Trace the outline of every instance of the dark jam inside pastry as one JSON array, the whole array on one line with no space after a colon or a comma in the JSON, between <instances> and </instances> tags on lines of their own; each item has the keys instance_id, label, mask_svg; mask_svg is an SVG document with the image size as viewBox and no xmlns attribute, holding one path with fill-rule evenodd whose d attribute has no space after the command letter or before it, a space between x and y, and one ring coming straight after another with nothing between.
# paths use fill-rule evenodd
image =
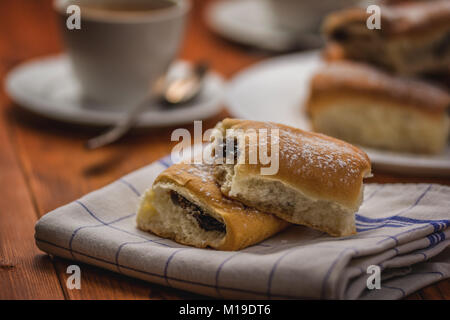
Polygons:
<instances>
[{"instance_id":1,"label":"dark jam inside pastry","mask_svg":"<svg viewBox=\"0 0 450 320\"><path fill-rule=\"evenodd\" d=\"M170 194L172 203L177 206L183 208L186 212L194 217L201 228L207 231L211 231L226 232L226 227L223 223L212 217L203 211L200 207L193 203L188 200L176 192L171 190Z\"/></svg>"}]
</instances>

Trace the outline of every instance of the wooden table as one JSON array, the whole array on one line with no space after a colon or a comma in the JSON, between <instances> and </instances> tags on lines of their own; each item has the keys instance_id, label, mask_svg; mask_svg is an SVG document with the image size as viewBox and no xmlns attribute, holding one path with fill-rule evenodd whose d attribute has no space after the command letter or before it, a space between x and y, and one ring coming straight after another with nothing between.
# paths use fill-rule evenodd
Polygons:
<instances>
[{"instance_id":1,"label":"wooden table","mask_svg":"<svg viewBox=\"0 0 450 320\"><path fill-rule=\"evenodd\" d=\"M167 299L202 298L193 294L140 281L87 265L82 264L82 290L67 290L65 283L67 278L66 269L71 262L57 257L52 258L38 250L34 242L34 225L37 219L49 211L74 200L89 192L102 186L169 153L174 144L170 142L170 135L174 128L167 128L135 131L118 143L93 152L86 151L82 146L85 140L99 132L99 128L89 128L59 123L36 116L22 110L9 99L2 88L0 92L0 184L2 186L0 200L0 299ZM51 0L1 0L0 5L0 79L4 79L8 71L20 62L33 58L61 52L62 48L55 16L51 8ZM214 68L228 79L238 71L269 56L268 54L248 49L221 39L206 28L203 17L204 8L209 1L195 0L181 57L189 60L208 59ZM428 287L408 297L410 299L450 299L450 279ZM368 182L426 182L450 185L450 179L440 178L413 178L379 172L375 172L375 177ZM228 113L224 110L221 114L205 122L203 127L211 127ZM191 130L193 125L186 125Z\"/></svg>"}]
</instances>

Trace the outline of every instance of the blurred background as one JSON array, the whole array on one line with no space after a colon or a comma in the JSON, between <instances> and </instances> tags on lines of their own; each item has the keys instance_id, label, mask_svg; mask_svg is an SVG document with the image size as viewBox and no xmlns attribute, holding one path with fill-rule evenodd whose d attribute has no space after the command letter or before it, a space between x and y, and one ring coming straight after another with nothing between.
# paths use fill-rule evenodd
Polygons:
<instances>
[{"instance_id":1,"label":"blurred background","mask_svg":"<svg viewBox=\"0 0 450 320\"><path fill-rule=\"evenodd\" d=\"M60 57L70 46L72 58L79 59L82 45L71 47L81 39L65 39L60 12L56 12L52 0L0 0L0 78L3 84L0 93L0 183L5 187L0 198L0 285L0 298L64 298L59 291L59 280L65 278L65 268L68 262L59 258L50 259L35 248L33 236L35 221L46 213L107 184L130 172L168 155L177 141L171 141L171 133L179 127L188 128L193 135L193 120L203 120L203 130L210 128L223 118L233 116L275 121L279 119L305 129L308 119L301 106L309 93L309 80L323 60L323 50L328 39L321 34L322 19L331 12L361 5L361 1L231 0L192 0L179 45L168 69L182 59L173 77L183 79L192 74L196 75L194 66L201 62L207 64L206 77L202 77L200 94L184 105L174 106L159 102L139 111L130 131L113 143L94 150L86 149L86 142L126 119L128 109L102 109L99 103L83 99L77 79L81 72L89 73L89 69L74 71L66 56ZM379 165L368 182L386 183L401 182L449 184L450 154L447 150L437 155L401 155L375 151L373 155ZM196 296L179 291L151 285L133 280L90 266L83 266L86 287L65 293L69 298L78 299L179 298ZM444 298L440 290L431 288L424 290L412 298ZM414 3L418 0L364 1L363 9L373 3ZM167 42L167 38L152 41L151 49ZM441 80L440 84L431 83L441 89L448 80ZM81 19L81 30L91 22ZM102 23L101 32L105 32L108 21ZM93 34L80 33L88 38L93 39ZM14 267L20 260L20 268Z\"/></svg>"}]
</instances>

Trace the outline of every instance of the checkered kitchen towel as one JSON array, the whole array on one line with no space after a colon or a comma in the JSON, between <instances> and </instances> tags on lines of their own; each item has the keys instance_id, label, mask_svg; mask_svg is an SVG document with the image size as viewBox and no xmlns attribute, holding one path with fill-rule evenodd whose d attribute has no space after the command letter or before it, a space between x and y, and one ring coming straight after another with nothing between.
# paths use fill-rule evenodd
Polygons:
<instances>
[{"instance_id":1,"label":"checkered kitchen towel","mask_svg":"<svg viewBox=\"0 0 450 320\"><path fill-rule=\"evenodd\" d=\"M356 217L358 234L350 237L334 238L315 230L300 226L292 226L285 231L261 243L237 252L227 252L188 247L136 229L135 216L140 196L160 172L170 165L170 158L165 158L45 215L36 225L36 243L40 249L51 254L91 264L133 277L214 297L235 298L380 299L394 299L401 298L427 285L450 276L450 186L415 184L367 185L365 189L365 200ZM378 265L381 271L381 289L367 289L367 281L369 276L367 268L371 265Z\"/></svg>"}]
</instances>

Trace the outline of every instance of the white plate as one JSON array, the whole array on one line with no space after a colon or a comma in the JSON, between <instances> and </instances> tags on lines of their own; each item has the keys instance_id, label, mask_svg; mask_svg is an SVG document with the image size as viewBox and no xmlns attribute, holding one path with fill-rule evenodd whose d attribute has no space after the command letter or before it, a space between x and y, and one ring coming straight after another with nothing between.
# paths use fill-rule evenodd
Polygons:
<instances>
[{"instance_id":1,"label":"white plate","mask_svg":"<svg viewBox=\"0 0 450 320\"><path fill-rule=\"evenodd\" d=\"M309 33L300 35L295 35L290 32L276 27L271 16L270 4L265 0L224 0L215 2L208 7L206 11L206 20L209 26L217 33L233 41L271 51L283 51L295 49L301 47L318 47L322 45L322 41L319 34L313 34Z\"/></svg>"},{"instance_id":2,"label":"white plate","mask_svg":"<svg viewBox=\"0 0 450 320\"><path fill-rule=\"evenodd\" d=\"M319 53L315 51L304 53L287 55L266 60L243 71L234 77L228 86L225 100L230 111L235 117L264 121L278 122L308 130L310 130L310 126L304 110L304 102L308 95L310 78L322 64ZM436 156L427 156L406 154L363 148L368 154L375 168L416 175L445 175L450 176L450 145L444 154Z\"/></svg>"},{"instance_id":3,"label":"white plate","mask_svg":"<svg viewBox=\"0 0 450 320\"><path fill-rule=\"evenodd\" d=\"M107 107L85 101L79 86L72 72L69 60L65 55L60 55L36 60L24 63L13 69L8 75L6 81L6 91L14 101L26 109L46 117L67 122L91 125L110 125L115 123L123 117L123 111L107 109ZM185 123L206 118L218 113L223 108L221 104L224 90L224 83L222 77L211 71L205 78L205 86L197 99L190 103L176 108L170 109L155 105L149 105L149 109L139 117L137 127L149 127L173 125ZM189 66L187 62L177 61L170 69L169 76L178 77L188 70Z\"/></svg>"}]
</instances>

